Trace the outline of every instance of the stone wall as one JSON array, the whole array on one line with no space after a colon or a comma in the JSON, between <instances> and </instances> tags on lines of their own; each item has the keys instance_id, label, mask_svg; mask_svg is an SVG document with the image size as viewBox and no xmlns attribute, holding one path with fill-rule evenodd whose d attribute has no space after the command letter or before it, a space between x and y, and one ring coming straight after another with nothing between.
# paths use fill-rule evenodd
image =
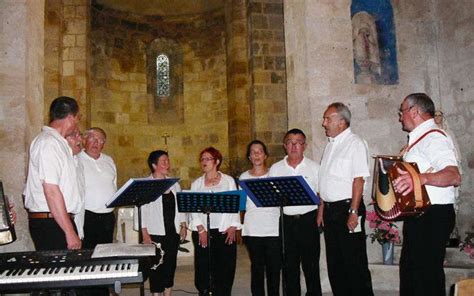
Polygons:
<instances>
[{"instance_id":1,"label":"stone wall","mask_svg":"<svg viewBox=\"0 0 474 296\"><path fill-rule=\"evenodd\" d=\"M265 1L249 0L249 32L250 54L250 71L252 79L250 96L251 108L253 123L252 127L254 136L267 144L270 156L269 163L280 160L284 154L282 147L282 139L288 128L293 126L287 122L286 70L285 65L285 42L283 8L283 0L277 0ZM291 1L292 5L298 2Z\"/></svg>"},{"instance_id":2,"label":"stone wall","mask_svg":"<svg viewBox=\"0 0 474 296\"><path fill-rule=\"evenodd\" d=\"M467 8L468 1L453 2L445 1L392 1L394 13L398 55L399 81L398 85L363 85L354 83L350 9L351 1L338 0L334 1L285 1L285 27L288 86L288 122L290 127L297 126L307 131L311 140L307 155L319 161L326 141L322 126L322 113L330 102L340 101L349 105L353 116L351 129L368 141L370 154L395 154L406 141L406 133L402 132L397 113L400 103L405 96L413 92L427 92L444 111L458 140L463 158L463 179L461 208L458 223L460 233L472 227L472 179L473 175L472 132L473 89L472 82L473 48L472 44L473 12ZM368 243L370 262L380 262L380 246ZM371 177L365 189L366 204L370 201Z\"/></svg>"},{"instance_id":3,"label":"stone wall","mask_svg":"<svg viewBox=\"0 0 474 296\"><path fill-rule=\"evenodd\" d=\"M44 44L45 68L45 77L44 82L45 96L44 105L49 106L52 101L57 97L63 95L73 97L78 101L83 117L80 124L84 129L90 120L87 116L89 112L90 105L87 98L88 86L88 39L90 0L46 0L46 11L44 24L45 36ZM44 121L48 123L48 108L44 108Z\"/></svg>"},{"instance_id":4,"label":"stone wall","mask_svg":"<svg viewBox=\"0 0 474 296\"><path fill-rule=\"evenodd\" d=\"M131 177L145 176L149 173L146 162L149 152L158 149L169 149L174 175L180 177L182 187L187 188L192 180L200 174L198 159L199 150L211 145L217 147L227 158L228 152L227 100L226 77L225 24L223 11L183 18L163 19L159 17L146 17L109 10L98 5L93 5L91 35L91 126L99 126L105 129L108 134L106 152L114 158L117 164L120 185ZM173 40L181 46L183 54L184 120L180 122L164 119L150 120L148 109L156 106L150 106L152 95L147 92L146 52L147 46L158 38L165 38ZM169 135L166 146L164 135Z\"/></svg>"},{"instance_id":5,"label":"stone wall","mask_svg":"<svg viewBox=\"0 0 474 296\"><path fill-rule=\"evenodd\" d=\"M237 1L226 1L225 4L227 64L227 83L228 107L229 145L229 158L234 176L241 172L247 166L246 149L247 144L252 140L252 124L250 94L251 79L249 71L249 37L248 33L249 29L247 20L248 14L248 2L244 0Z\"/></svg>"}]
</instances>

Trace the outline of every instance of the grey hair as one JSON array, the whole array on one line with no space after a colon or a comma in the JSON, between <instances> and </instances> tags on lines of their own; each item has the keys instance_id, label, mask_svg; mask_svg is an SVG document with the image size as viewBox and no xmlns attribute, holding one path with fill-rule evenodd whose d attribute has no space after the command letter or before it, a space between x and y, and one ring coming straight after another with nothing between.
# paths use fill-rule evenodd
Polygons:
<instances>
[{"instance_id":1,"label":"grey hair","mask_svg":"<svg viewBox=\"0 0 474 296\"><path fill-rule=\"evenodd\" d=\"M107 137L106 133L102 128L98 127L92 127L90 128L85 131L85 135L87 136L89 134L94 131L101 133L104 137L104 139L107 139Z\"/></svg>"},{"instance_id":2,"label":"grey hair","mask_svg":"<svg viewBox=\"0 0 474 296\"><path fill-rule=\"evenodd\" d=\"M435 112L435 108L434 104L432 100L427 94L423 93L413 93L409 95L404 99L408 101L408 107L410 107L417 106L420 112L428 114L432 117L434 117Z\"/></svg>"},{"instance_id":3,"label":"grey hair","mask_svg":"<svg viewBox=\"0 0 474 296\"><path fill-rule=\"evenodd\" d=\"M329 105L328 108L335 108L338 115L339 114L341 116L346 123L348 127L350 126L351 118L351 113L348 107L344 104L340 102L336 102Z\"/></svg>"}]
</instances>

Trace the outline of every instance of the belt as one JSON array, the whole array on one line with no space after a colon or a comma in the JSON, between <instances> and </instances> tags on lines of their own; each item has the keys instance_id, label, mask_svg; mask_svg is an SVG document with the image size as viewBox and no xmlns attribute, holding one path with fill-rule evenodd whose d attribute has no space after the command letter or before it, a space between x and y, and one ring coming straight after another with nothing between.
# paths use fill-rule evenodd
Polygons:
<instances>
[{"instance_id":1,"label":"belt","mask_svg":"<svg viewBox=\"0 0 474 296\"><path fill-rule=\"evenodd\" d=\"M324 202L324 207L330 208L333 207L341 206L346 205L351 203L351 199L343 199L345 200L341 200L333 202Z\"/></svg>"},{"instance_id":2,"label":"belt","mask_svg":"<svg viewBox=\"0 0 474 296\"><path fill-rule=\"evenodd\" d=\"M54 218L52 214L53 213L47 212L28 212L28 218L31 219L50 219ZM72 220L74 218L74 214L68 213L68 214Z\"/></svg>"},{"instance_id":3,"label":"belt","mask_svg":"<svg viewBox=\"0 0 474 296\"><path fill-rule=\"evenodd\" d=\"M298 219L315 213L316 212L317 212L316 208L315 210L313 210L309 212L302 214L289 215L285 214L284 215L285 218L289 218Z\"/></svg>"}]
</instances>

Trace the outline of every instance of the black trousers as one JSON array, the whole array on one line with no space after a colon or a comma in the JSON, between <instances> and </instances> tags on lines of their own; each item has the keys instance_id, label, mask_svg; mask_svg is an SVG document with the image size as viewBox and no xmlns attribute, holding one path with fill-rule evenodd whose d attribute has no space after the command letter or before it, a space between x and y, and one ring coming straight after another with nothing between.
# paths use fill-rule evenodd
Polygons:
<instances>
[{"instance_id":1,"label":"black trousers","mask_svg":"<svg viewBox=\"0 0 474 296\"><path fill-rule=\"evenodd\" d=\"M206 295L209 291L209 251L211 254L211 272L213 281L213 285L212 289L213 295L220 296L230 296L234 279L236 266L236 258L237 254L236 243L229 245L225 243L226 235L221 233L216 229L211 229L211 247L203 248L199 245L199 236L196 230L192 232L192 238L195 252L194 256L195 274L195 285L201 296L202 295Z\"/></svg>"},{"instance_id":2,"label":"black trousers","mask_svg":"<svg viewBox=\"0 0 474 296\"><path fill-rule=\"evenodd\" d=\"M114 212L102 214L99 214L86 210L84 220L84 230L83 249L94 249L97 244L112 243L115 224L115 216Z\"/></svg>"},{"instance_id":3,"label":"black trousers","mask_svg":"<svg viewBox=\"0 0 474 296\"><path fill-rule=\"evenodd\" d=\"M419 296L428 295L433 296L446 295L445 276L443 265L446 252L446 244L453 229L455 224L455 212L452 204L447 205L433 205L428 208L424 214L418 217L405 220L403 228L403 246L400 261L400 295L405 296L414 295Z\"/></svg>"},{"instance_id":4,"label":"black trousers","mask_svg":"<svg viewBox=\"0 0 474 296\"><path fill-rule=\"evenodd\" d=\"M177 261L177 256L179 244L179 235L175 233L171 233L173 234L163 236L151 235L151 239L155 242L161 244L161 247L165 253L163 260L163 264L159 265L156 269L149 270L149 274L150 290L151 293L160 293L164 292L165 288L170 288L174 286L174 280ZM161 257L157 249L157 253L152 261L152 265L157 264Z\"/></svg>"},{"instance_id":5,"label":"black trousers","mask_svg":"<svg viewBox=\"0 0 474 296\"><path fill-rule=\"evenodd\" d=\"M29 228L32 240L35 246L35 251L58 250L63 250L67 249L67 243L65 234L63 231L53 218L46 218L44 219L29 219ZM72 220L72 222L74 227L76 226Z\"/></svg>"},{"instance_id":6,"label":"black trousers","mask_svg":"<svg viewBox=\"0 0 474 296\"><path fill-rule=\"evenodd\" d=\"M279 295L280 283L281 257L281 237L263 237L245 236L244 241L247 247L251 263L251 291L253 296L265 296L265 276L266 274L267 291L267 295L272 296Z\"/></svg>"},{"instance_id":7,"label":"black trousers","mask_svg":"<svg viewBox=\"0 0 474 296\"><path fill-rule=\"evenodd\" d=\"M43 219L29 219L29 229L36 251L63 250L67 250L67 243L65 235L63 231L53 218L47 218ZM32 292L31 295L51 295L60 296L69 295L73 296L78 295L77 289L58 289L54 290L40 290ZM74 221L71 220L73 226L76 231Z\"/></svg>"},{"instance_id":8,"label":"black trousers","mask_svg":"<svg viewBox=\"0 0 474 296\"><path fill-rule=\"evenodd\" d=\"M317 209L303 215L284 215L283 221L285 255L283 264L284 274L284 279L286 282L286 294L291 296L296 295L301 295L300 274L300 264L303 270L307 289L306 295L310 296L317 295L322 295L319 268L320 246L320 236L316 221L317 213Z\"/></svg>"},{"instance_id":9,"label":"black trousers","mask_svg":"<svg viewBox=\"0 0 474 296\"><path fill-rule=\"evenodd\" d=\"M350 233L347 226L348 212L349 211L351 199L341 201L332 203L325 203L324 214L324 235L326 246L326 254L328 273L331 288L334 296L367 296L374 295L373 292L370 272L368 268L368 263L366 245L366 237L364 225L365 221L365 205L361 202L357 212L361 215L361 232L354 233Z\"/></svg>"}]
</instances>

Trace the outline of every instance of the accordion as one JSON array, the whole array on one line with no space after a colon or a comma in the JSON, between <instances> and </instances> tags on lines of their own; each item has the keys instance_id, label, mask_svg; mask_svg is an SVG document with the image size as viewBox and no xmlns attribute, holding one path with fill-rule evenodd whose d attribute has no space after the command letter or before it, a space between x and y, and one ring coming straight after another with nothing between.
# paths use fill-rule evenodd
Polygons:
<instances>
[{"instance_id":1,"label":"accordion","mask_svg":"<svg viewBox=\"0 0 474 296\"><path fill-rule=\"evenodd\" d=\"M377 213L382 219L391 221L396 220L400 220L405 217L421 215L430 205L430 201L425 186L421 184L419 177L419 170L417 164L403 161L397 156L381 156L375 156L372 193L372 198L374 202L374 208ZM395 192L392 183L399 175L397 168L409 173L413 181L414 190L405 196L400 193Z\"/></svg>"},{"instance_id":2,"label":"accordion","mask_svg":"<svg viewBox=\"0 0 474 296\"><path fill-rule=\"evenodd\" d=\"M8 244L16 240L16 235L13 223L12 224L9 208L9 204L8 200L4 194L2 182L0 180L0 245Z\"/></svg>"}]
</instances>

